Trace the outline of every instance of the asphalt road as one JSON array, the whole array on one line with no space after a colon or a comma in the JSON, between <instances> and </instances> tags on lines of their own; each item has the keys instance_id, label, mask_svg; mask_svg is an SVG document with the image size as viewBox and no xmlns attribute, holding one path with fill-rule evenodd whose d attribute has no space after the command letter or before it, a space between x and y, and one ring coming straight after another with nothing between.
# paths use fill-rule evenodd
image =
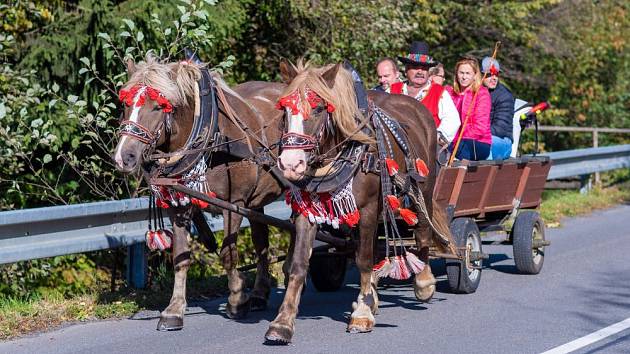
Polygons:
<instances>
[{"instance_id":1,"label":"asphalt road","mask_svg":"<svg viewBox=\"0 0 630 354\"><path fill-rule=\"evenodd\" d=\"M131 319L78 324L0 344L0 353L224 353L290 352L311 353L363 352L484 353L540 353L572 341L630 317L630 206L625 205L583 217L564 220L562 229L547 229L547 238L553 242L547 249L543 271L537 276L515 275L510 246L485 246L484 251L492 256L486 263L478 292L468 295L449 294L443 268L438 261L435 268L439 275L438 291L430 304L421 304L416 301L410 284L388 284L379 289L381 304L374 332L365 334L346 334L345 329L352 302L356 297L358 274L354 271L348 273L347 286L334 293L316 293L311 285L303 296L293 343L287 347L269 347L263 345L263 336L270 321L274 318L283 294L281 289L273 293L269 310L251 314L247 320L238 322L227 319L222 313L226 298L190 305L183 331L162 333L155 330L157 312L144 312ZM630 353L630 328L578 350L577 353Z\"/></svg>"}]
</instances>

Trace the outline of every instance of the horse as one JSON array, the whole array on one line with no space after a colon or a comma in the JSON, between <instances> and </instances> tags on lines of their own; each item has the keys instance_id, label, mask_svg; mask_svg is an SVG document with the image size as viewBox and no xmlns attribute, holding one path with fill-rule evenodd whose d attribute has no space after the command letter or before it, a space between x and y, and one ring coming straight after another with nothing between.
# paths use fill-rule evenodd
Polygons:
<instances>
[{"instance_id":1,"label":"horse","mask_svg":"<svg viewBox=\"0 0 630 354\"><path fill-rule=\"evenodd\" d=\"M127 62L128 81L121 90L124 111L121 123L121 131L114 158L118 169L124 173L131 173L141 168L147 176L148 165L157 167L151 177L162 177L166 174L173 180L196 169L197 181L203 183L203 192L239 206L262 211L264 206L277 199L283 190L282 179L252 161L251 156L259 155L262 150L274 155L267 142L279 140L279 132L274 122L282 119L282 113L275 108L275 101L286 85L279 83L249 82L241 84L232 89L217 75L206 70L204 66L190 61L164 63L151 56L136 65L132 60ZM252 239L258 259L255 284L250 294L245 294L245 277L237 270L238 254L236 245L242 219L241 215L212 207L204 202L169 192L167 187L153 188L161 196L171 197L171 201L156 199L165 208L173 226L172 253L175 275L173 291L168 307L161 313L157 330L178 330L183 328L183 318L186 305L186 276L190 264L189 231L192 219L199 231L207 233L214 239L201 211L224 215L224 235L220 258L228 278L229 296L225 314L230 318L242 318L251 310L264 310L267 306L270 288L268 249L268 226L251 220Z\"/></svg>"},{"instance_id":2,"label":"horse","mask_svg":"<svg viewBox=\"0 0 630 354\"><path fill-rule=\"evenodd\" d=\"M348 210L334 206L333 211L317 213L328 201L310 209L300 195L304 196L304 186L309 186L309 180L332 173L346 146L353 144L366 147L354 161L365 166L366 154L375 152L375 131L358 108L351 72L339 64L318 68L299 62L296 66L283 60L280 65L281 76L288 85L281 95L278 105L285 109L285 127L283 131L281 153L277 160L278 166L297 191L292 202L305 207L295 217L296 236L292 240L293 255L286 292L277 316L270 324L264 338L268 344L288 344L294 333L294 323L309 264L313 241L320 223L332 224L344 222L351 226L356 223L353 235L359 238L354 260L360 273L360 290L346 330L351 333L371 332L375 324L374 315L378 309L377 274L374 270L374 252L380 215L384 207L381 175L362 167L356 168L347 186L343 187L344 199L343 205L352 205ZM428 175L416 185L425 201L427 217L420 216L417 224L412 229L420 259L425 265L422 271L418 267L413 283L415 296L424 303L433 297L436 282L429 265L429 248L437 232L449 239L446 243L436 242L437 249L455 252L444 209L433 206L432 195L436 179L436 167L428 169ZM410 147L426 166L436 166L436 150L437 136L435 124L428 110L412 98L402 95L392 95L371 91L367 94L370 101L400 123L405 129ZM410 173L399 145L392 142L393 155L401 173ZM330 200L323 194L311 195L310 199ZM388 138L393 142L395 137L388 131ZM347 191L352 193L352 198L347 198ZM354 159L345 155L344 159Z\"/></svg>"}]
</instances>

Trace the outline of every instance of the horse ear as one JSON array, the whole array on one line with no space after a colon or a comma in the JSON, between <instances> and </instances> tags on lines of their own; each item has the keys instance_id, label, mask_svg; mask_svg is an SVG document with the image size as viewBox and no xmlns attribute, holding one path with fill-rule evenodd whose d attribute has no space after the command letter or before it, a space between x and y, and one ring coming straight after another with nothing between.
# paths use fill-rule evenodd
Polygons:
<instances>
[{"instance_id":1,"label":"horse ear","mask_svg":"<svg viewBox=\"0 0 630 354\"><path fill-rule=\"evenodd\" d=\"M335 80L336 77L340 67L341 67L341 64L335 64L335 65L322 74L322 78L326 83L329 88L331 88L334 86Z\"/></svg>"},{"instance_id":2,"label":"horse ear","mask_svg":"<svg viewBox=\"0 0 630 354\"><path fill-rule=\"evenodd\" d=\"M294 66L287 61L286 59L281 59L280 64L280 71L281 77L283 82L288 84L289 83L297 76L297 72Z\"/></svg>"},{"instance_id":3,"label":"horse ear","mask_svg":"<svg viewBox=\"0 0 630 354\"><path fill-rule=\"evenodd\" d=\"M128 75L131 76L136 70L135 61L134 63L133 59L129 58L126 62L126 66Z\"/></svg>"}]
</instances>

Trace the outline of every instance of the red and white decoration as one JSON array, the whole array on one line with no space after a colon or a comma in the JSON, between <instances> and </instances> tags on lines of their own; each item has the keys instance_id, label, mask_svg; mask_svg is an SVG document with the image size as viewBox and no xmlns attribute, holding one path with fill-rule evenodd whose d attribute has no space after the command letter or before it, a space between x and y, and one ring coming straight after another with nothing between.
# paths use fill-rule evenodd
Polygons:
<instances>
[{"instance_id":1,"label":"red and white decoration","mask_svg":"<svg viewBox=\"0 0 630 354\"><path fill-rule=\"evenodd\" d=\"M331 225L336 230L342 223L352 227L356 226L360 219L360 213L356 205L355 199L352 190L352 178L345 186L332 193L311 193L303 191L297 188L291 188L286 194L286 202L291 206L292 210L309 218L310 223L325 224Z\"/></svg>"}]
</instances>

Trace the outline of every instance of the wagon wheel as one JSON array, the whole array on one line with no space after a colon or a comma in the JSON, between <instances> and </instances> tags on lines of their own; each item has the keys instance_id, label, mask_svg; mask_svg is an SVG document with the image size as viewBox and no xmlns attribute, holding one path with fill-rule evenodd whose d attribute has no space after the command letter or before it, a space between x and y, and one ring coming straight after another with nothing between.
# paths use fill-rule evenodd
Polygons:
<instances>
[{"instance_id":1,"label":"wagon wheel","mask_svg":"<svg viewBox=\"0 0 630 354\"><path fill-rule=\"evenodd\" d=\"M328 253L314 253L310 259L309 268L309 274L314 287L321 292L329 292L338 290L344 283L347 265L347 257L344 255L339 255Z\"/></svg>"},{"instance_id":2,"label":"wagon wheel","mask_svg":"<svg viewBox=\"0 0 630 354\"><path fill-rule=\"evenodd\" d=\"M523 274L537 274L541 271L544 260L544 246L548 244L545 242L544 223L540 217L538 212L531 210L525 210L518 214L513 225L511 236L512 237L514 258L515 264L518 271Z\"/></svg>"},{"instance_id":3,"label":"wagon wheel","mask_svg":"<svg viewBox=\"0 0 630 354\"><path fill-rule=\"evenodd\" d=\"M469 218L457 218L451 222L450 228L456 243L457 247L464 247L468 250L463 255L470 260L447 260L446 264L447 276L451 290L456 293L466 293L464 294L474 293L478 287L481 277L482 260L478 256L482 251L482 244L478 227L473 219Z\"/></svg>"}]
</instances>

